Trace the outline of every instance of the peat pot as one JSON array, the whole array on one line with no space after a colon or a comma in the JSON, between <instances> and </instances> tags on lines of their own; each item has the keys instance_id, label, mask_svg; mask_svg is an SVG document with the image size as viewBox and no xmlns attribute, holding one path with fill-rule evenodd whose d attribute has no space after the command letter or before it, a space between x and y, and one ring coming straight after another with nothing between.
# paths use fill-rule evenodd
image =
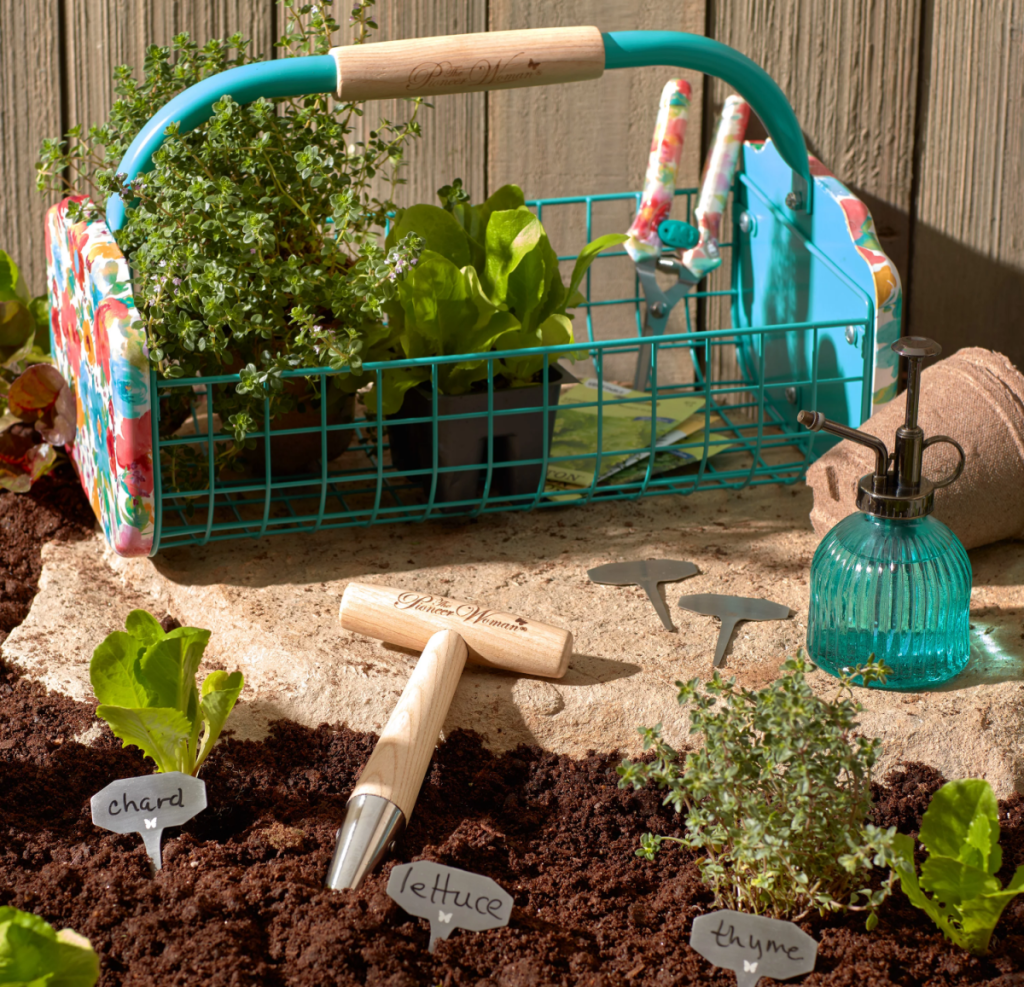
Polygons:
<instances>
[{"instance_id":1,"label":"peat pot","mask_svg":"<svg viewBox=\"0 0 1024 987\"><path fill-rule=\"evenodd\" d=\"M493 470L488 499L536 493L542 482L542 463L522 464L518 461L543 458L545 433L549 449L562 385L577 382L567 370L554 364L548 369L546 426L543 405L545 384L493 390ZM439 470L451 468L452 472L438 472L433 501L438 504L481 499L487 475L488 427L488 395L485 391L456 395L437 395L437 466ZM388 417L388 433L393 466L400 472L429 471L409 478L430 495L434 459L433 420L393 425L396 419L419 418L433 419L433 389L427 384L408 390L401 411ZM519 408L533 409L519 413L497 414ZM470 417L444 419L449 415L465 415Z\"/></svg>"}]
</instances>

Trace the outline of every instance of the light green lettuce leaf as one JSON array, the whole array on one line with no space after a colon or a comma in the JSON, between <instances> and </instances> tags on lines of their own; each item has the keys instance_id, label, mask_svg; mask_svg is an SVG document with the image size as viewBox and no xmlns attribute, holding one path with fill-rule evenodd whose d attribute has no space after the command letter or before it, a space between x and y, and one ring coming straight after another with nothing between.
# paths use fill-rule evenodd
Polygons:
<instances>
[{"instance_id":1,"label":"light green lettuce leaf","mask_svg":"<svg viewBox=\"0 0 1024 987\"><path fill-rule=\"evenodd\" d=\"M137 746L155 762L159 771L166 772L179 770L192 774L192 765L187 763L190 755L189 742L192 735L192 725L187 716L178 709L153 707L131 708L103 704L97 707L97 715L108 723L112 731L124 744Z\"/></svg>"},{"instance_id":2,"label":"light green lettuce leaf","mask_svg":"<svg viewBox=\"0 0 1024 987\"><path fill-rule=\"evenodd\" d=\"M239 696L244 684L242 673L236 672L214 671L204 680L201 692L201 705L205 727L196 765L196 772L209 755L222 730L225 723Z\"/></svg>"}]
</instances>

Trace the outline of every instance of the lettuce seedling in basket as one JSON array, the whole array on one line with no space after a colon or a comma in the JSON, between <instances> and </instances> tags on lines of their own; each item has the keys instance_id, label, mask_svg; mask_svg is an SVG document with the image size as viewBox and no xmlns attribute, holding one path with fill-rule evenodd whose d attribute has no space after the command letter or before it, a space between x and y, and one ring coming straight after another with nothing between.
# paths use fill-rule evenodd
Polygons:
<instances>
[{"instance_id":1,"label":"lettuce seedling in basket","mask_svg":"<svg viewBox=\"0 0 1024 987\"><path fill-rule=\"evenodd\" d=\"M527 206L522 192L515 184L501 187L481 205L471 206L459 180L438 191L444 207L421 203L398 212L385 244L394 250L404 243L415 244L420 253L397 286L394 298L384 303L397 345L395 358L418 358L553 346L573 343L572 315L566 310L586 300L578 289L590 265L602 250L626 240L626 235L608 233L582 248L566 287L561 278L558 259L541 222ZM487 358L437 365L439 393L450 395L464 394L489 375ZM431 379L430 366L386 370L382 376L381 404L385 415L399 412L406 390ZM494 375L497 385L524 386L536 382L545 362L542 354L494 361ZM367 406L375 407L378 395L370 393Z\"/></svg>"},{"instance_id":2,"label":"lettuce seedling in basket","mask_svg":"<svg viewBox=\"0 0 1024 987\"><path fill-rule=\"evenodd\" d=\"M890 867L896 827L884 830L866 822L871 806L871 773L881 742L856 733L856 716L862 707L853 700L853 680L860 675L865 683L883 678L889 669L873 660L846 673L829 701L815 695L805 676L809 664L800 654L784 663L784 675L759 692L743 689L715 674L702 695L699 680L677 684L679 704L691 704L690 733L703 735L703 746L687 755L681 766L676 752L661 738L661 727L641 728L645 750L654 749L653 762L621 762L620 787L640 788L651 782L667 792L663 803L687 811L685 836L679 839L645 833L636 855L652 860L666 840L699 851L697 863L703 881L713 889L717 906L783 919L800 920L810 912L867 911L869 930L877 924L876 910L893 888L894 874L875 889L870 884L874 867Z\"/></svg>"},{"instance_id":3,"label":"lettuce seedling in basket","mask_svg":"<svg viewBox=\"0 0 1024 987\"><path fill-rule=\"evenodd\" d=\"M100 970L99 959L88 939L69 929L56 932L47 922L35 915L3 905L0 909L0 987L94 987L99 978Z\"/></svg>"},{"instance_id":4,"label":"lettuce seedling in basket","mask_svg":"<svg viewBox=\"0 0 1024 987\"><path fill-rule=\"evenodd\" d=\"M981 955L987 953L993 931L1004 909L1015 896L1024 890L1024 866L1018 867L1005 890L995 875L1003 863L999 841L998 803L988 782L979 778L948 782L933 797L923 817L919 839L929 854L918 873L914 857L915 841L910 835L898 834L895 845L897 856L893 866L900 879L902 890L914 905L929 915L947 939L971 953Z\"/></svg>"},{"instance_id":5,"label":"lettuce seedling in basket","mask_svg":"<svg viewBox=\"0 0 1024 987\"><path fill-rule=\"evenodd\" d=\"M5 251L0 250L0 488L26 493L35 481L53 468L58 460L58 448L74 441L76 430L76 411L74 398L59 372L49 364L49 317L46 296L31 298L17 265Z\"/></svg>"},{"instance_id":6,"label":"lettuce seedling in basket","mask_svg":"<svg viewBox=\"0 0 1024 987\"><path fill-rule=\"evenodd\" d=\"M197 689L196 675L211 632L207 630L184 626L165 633L157 619L144 610L133 610L126 619L126 630L112 633L95 649L90 665L90 679L99 703L97 714L125 744L137 746L156 763L159 772L177 771L196 776L214 745L244 685L241 672L213 671Z\"/></svg>"}]
</instances>

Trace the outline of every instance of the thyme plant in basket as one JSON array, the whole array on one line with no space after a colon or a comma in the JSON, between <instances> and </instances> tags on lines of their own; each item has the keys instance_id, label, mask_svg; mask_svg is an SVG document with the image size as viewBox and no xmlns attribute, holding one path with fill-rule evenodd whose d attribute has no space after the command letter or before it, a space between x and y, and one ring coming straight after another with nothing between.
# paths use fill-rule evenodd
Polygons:
<instances>
[{"instance_id":1,"label":"thyme plant in basket","mask_svg":"<svg viewBox=\"0 0 1024 987\"><path fill-rule=\"evenodd\" d=\"M645 749L655 752L652 762L621 762L620 787L640 788L651 782L666 792L664 803L687 813L685 836L681 839L645 834L636 853L652 861L666 839L699 851L698 869L714 893L717 906L796 921L813 911L867 910L869 930L877 924L876 910L892 889L895 878L891 872L879 888L870 887L873 867L889 867L894 859L895 826L885 831L866 822L871 805L870 781L880 742L855 733L856 716L862 707L852 699L852 680L861 675L865 684L883 678L889 669L872 659L842 676L836 694L827 702L815 695L805 677L809 665L800 654L784 663L784 676L758 692L740 688L716 674L701 693L699 680L677 682L679 703L690 705L691 733L703 735L703 747L686 755L684 763L661 736L661 726L640 729Z\"/></svg>"},{"instance_id":2,"label":"thyme plant in basket","mask_svg":"<svg viewBox=\"0 0 1024 987\"><path fill-rule=\"evenodd\" d=\"M265 396L272 417L327 399L329 409L343 405L361 384L360 365L387 353L389 331L382 317L382 304L392 297L398 277L416 258L414 237L386 249L381 242L406 145L420 133L418 99L405 122L382 120L361 139L362 104L336 102L327 93L288 99L261 99L243 106L226 96L216 102L212 118L186 135L171 125L149 171L128 184L115 168L134 137L155 112L183 90L219 72L254 61L249 42L238 35L200 45L180 33L169 47L149 47L141 80L125 65L115 70L116 99L104 124L72 128L62 140L46 140L39 165L38 188L92 194L75 204L73 218L97 218L108 195L119 191L128 207L118 242L132 266L134 296L147 335L151 362L167 379L238 372L240 383L217 396L217 409L237 441L217 444L221 461L235 459L250 432L263 428ZM331 0L312 5L282 0L288 26L277 43L283 57L327 53L340 26L330 14ZM349 14L356 44L365 42L376 25L370 16L374 0L355 0ZM329 393L321 396L317 377L285 379L286 371L324 366L351 373L330 377ZM171 391L180 407L163 409L162 420L172 432L188 415L188 388ZM197 454L181 446L175 454Z\"/></svg>"}]
</instances>

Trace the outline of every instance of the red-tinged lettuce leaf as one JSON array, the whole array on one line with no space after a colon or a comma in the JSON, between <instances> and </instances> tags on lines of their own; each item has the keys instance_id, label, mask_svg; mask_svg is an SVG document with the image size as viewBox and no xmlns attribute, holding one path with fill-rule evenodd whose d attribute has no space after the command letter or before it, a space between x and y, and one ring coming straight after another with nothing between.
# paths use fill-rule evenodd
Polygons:
<instances>
[{"instance_id":1,"label":"red-tinged lettuce leaf","mask_svg":"<svg viewBox=\"0 0 1024 987\"><path fill-rule=\"evenodd\" d=\"M23 421L33 425L47 443L57 446L73 444L76 433L76 408L74 398L59 371L47 364L36 364L31 366L12 383L7 395L9 413L16 415Z\"/></svg>"},{"instance_id":2,"label":"red-tinged lettuce leaf","mask_svg":"<svg viewBox=\"0 0 1024 987\"><path fill-rule=\"evenodd\" d=\"M0 488L19 493L28 492L35 481L52 469L57 460L56 453L52 446L46 443L40 443L36 434L20 426L0 432Z\"/></svg>"}]
</instances>

